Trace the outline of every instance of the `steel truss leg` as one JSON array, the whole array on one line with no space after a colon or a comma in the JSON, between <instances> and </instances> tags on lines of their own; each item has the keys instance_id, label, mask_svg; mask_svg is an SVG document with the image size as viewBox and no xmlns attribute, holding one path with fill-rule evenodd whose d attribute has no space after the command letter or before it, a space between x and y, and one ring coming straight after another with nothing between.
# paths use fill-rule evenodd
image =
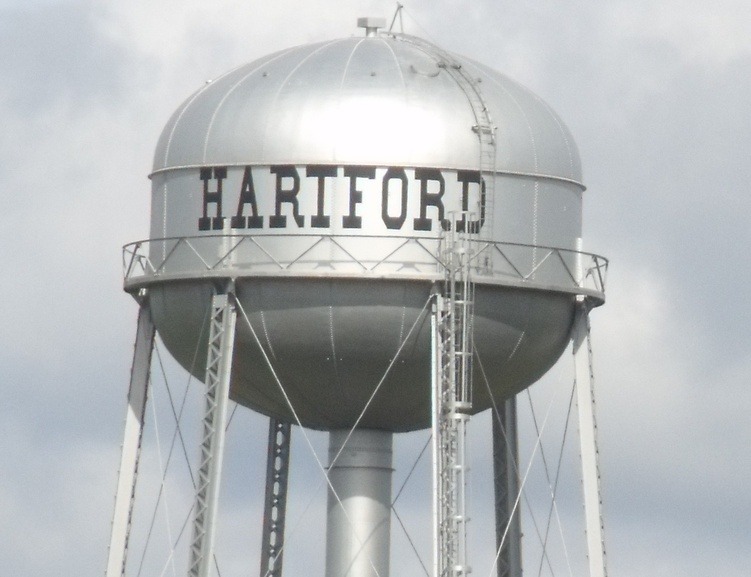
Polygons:
<instances>
[{"instance_id":1,"label":"steel truss leg","mask_svg":"<svg viewBox=\"0 0 751 577\"><path fill-rule=\"evenodd\" d=\"M600 482L596 436L596 423L594 409L593 379L591 346L589 328L588 310L585 303L581 303L577 311L572 336L579 421L583 484L590 577L605 577L606 573L605 555L601 509Z\"/></svg>"},{"instance_id":2,"label":"steel truss leg","mask_svg":"<svg viewBox=\"0 0 751 577\"><path fill-rule=\"evenodd\" d=\"M225 293L213 296L211 308L211 317L205 380L206 392L206 407L203 422L203 437L197 483L193 539L190 550L189 577L209 577L214 551L216 519L224 448L229 386L235 335L236 309L231 297Z\"/></svg>"},{"instance_id":3,"label":"steel truss leg","mask_svg":"<svg viewBox=\"0 0 751 577\"><path fill-rule=\"evenodd\" d=\"M494 415L492 422L495 499L496 546L501 548L497 568L497 577L522 577L521 561L521 527L519 511L514 512L514 506L519 490L518 461L518 442L516 408L516 397L505 400L499 410L499 415Z\"/></svg>"},{"instance_id":4,"label":"steel truss leg","mask_svg":"<svg viewBox=\"0 0 751 577\"><path fill-rule=\"evenodd\" d=\"M437 294L432 317L432 363L433 369L432 400L434 519L434 577L463 577L471 571L467 561L466 541L467 537L466 486L467 469L466 456L466 432L470 417L471 403L463 392L468 392L466 376L466 363L469 357L457 342L463 339L457 335L457 328L464 329L465 320L454 318L455 307L451 301Z\"/></svg>"},{"instance_id":5,"label":"steel truss leg","mask_svg":"<svg viewBox=\"0 0 751 577\"><path fill-rule=\"evenodd\" d=\"M261 559L260 577L281 577L282 567L289 463L291 435L291 424L271 418L269 424L265 506L264 512Z\"/></svg>"},{"instance_id":6,"label":"steel truss leg","mask_svg":"<svg viewBox=\"0 0 751 577\"><path fill-rule=\"evenodd\" d=\"M142 437L145 409L147 398L150 368L155 332L148 305L144 303L140 308L139 313L128 397L128 402L118 482L112 526L106 577L120 577L125 575L126 559L134 500Z\"/></svg>"},{"instance_id":7,"label":"steel truss leg","mask_svg":"<svg viewBox=\"0 0 751 577\"><path fill-rule=\"evenodd\" d=\"M470 236L475 230L458 230L469 214L463 213L461 222L453 215L451 225L445 235L443 292L437 291L432 310L432 385L433 482L434 496L433 512L434 532L434 577L464 577L472 571L468 564L467 547L467 510L466 485L468 470L466 459L466 434L472 407L473 304L474 289L471 281L472 255Z\"/></svg>"}]
</instances>

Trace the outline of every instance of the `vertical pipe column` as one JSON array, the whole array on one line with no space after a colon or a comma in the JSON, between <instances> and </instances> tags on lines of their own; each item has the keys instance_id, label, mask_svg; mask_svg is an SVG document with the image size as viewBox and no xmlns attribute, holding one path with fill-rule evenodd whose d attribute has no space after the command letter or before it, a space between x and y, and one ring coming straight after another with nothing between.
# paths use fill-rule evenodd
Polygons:
<instances>
[{"instance_id":1,"label":"vertical pipe column","mask_svg":"<svg viewBox=\"0 0 751 577\"><path fill-rule=\"evenodd\" d=\"M144 302L141 306L139 312L130 383L121 459L109 550L106 577L120 577L125 574L126 556L128 545L144 421L144 416L146 404L151 360L155 330L152 322L148 305Z\"/></svg>"},{"instance_id":2,"label":"vertical pipe column","mask_svg":"<svg viewBox=\"0 0 751 577\"><path fill-rule=\"evenodd\" d=\"M521 577L521 535L520 512L514 508L519 490L518 461L518 440L516 410L516 396L502 402L498 415L494 415L492 427L495 499L496 545L499 550L497 572L497 577Z\"/></svg>"},{"instance_id":3,"label":"vertical pipe column","mask_svg":"<svg viewBox=\"0 0 751 577\"><path fill-rule=\"evenodd\" d=\"M367 430L355 430L342 450L349 431L337 430L329 432L329 477L330 483L328 501L326 557L326 577L388 577L389 573L393 434L385 431Z\"/></svg>"},{"instance_id":4,"label":"vertical pipe column","mask_svg":"<svg viewBox=\"0 0 751 577\"><path fill-rule=\"evenodd\" d=\"M576 315L572 337L579 422L580 442L587 542L590 571L590 577L606 577L606 572L600 490L600 482L596 436L596 424L594 411L593 378L591 363L591 351L589 339L589 329L588 310L585 303L580 303Z\"/></svg>"},{"instance_id":5,"label":"vertical pipe column","mask_svg":"<svg viewBox=\"0 0 751 577\"><path fill-rule=\"evenodd\" d=\"M442 473L441 442L440 428L442 403L441 392L441 384L442 374L441 369L443 349L439 329L441 315L443 311L442 296L436 292L433 300L431 313L431 442L432 464L431 468L432 480L432 563L433 577L440 577L442 573L442 532L441 527L443 502L441 485Z\"/></svg>"}]
</instances>

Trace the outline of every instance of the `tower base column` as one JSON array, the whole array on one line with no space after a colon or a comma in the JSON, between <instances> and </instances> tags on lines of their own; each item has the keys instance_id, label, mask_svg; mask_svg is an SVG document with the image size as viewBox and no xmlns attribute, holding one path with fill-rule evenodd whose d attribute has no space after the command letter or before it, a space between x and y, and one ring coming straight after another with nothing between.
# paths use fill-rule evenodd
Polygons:
<instances>
[{"instance_id":1,"label":"tower base column","mask_svg":"<svg viewBox=\"0 0 751 577\"><path fill-rule=\"evenodd\" d=\"M330 431L329 442L329 477L330 483L328 501L326 559L326 577L388 577L389 571L393 433L374 430L355 430L341 451L349 430Z\"/></svg>"}]
</instances>

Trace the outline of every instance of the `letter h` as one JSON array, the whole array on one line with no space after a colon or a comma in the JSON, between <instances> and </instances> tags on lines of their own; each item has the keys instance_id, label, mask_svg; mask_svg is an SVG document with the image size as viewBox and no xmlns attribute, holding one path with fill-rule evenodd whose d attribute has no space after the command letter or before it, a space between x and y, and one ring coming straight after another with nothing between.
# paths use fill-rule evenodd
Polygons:
<instances>
[{"instance_id":1,"label":"letter h","mask_svg":"<svg viewBox=\"0 0 751 577\"><path fill-rule=\"evenodd\" d=\"M224 219L222 215L222 185L223 181L227 176L227 167L200 168L200 178L203 182L203 216L198 219L198 229L202 231L209 230L222 230ZM216 204L216 216L212 218L208 216L208 207L209 203ZM217 187L215 191L209 191L209 182L212 178L212 173L217 182Z\"/></svg>"}]
</instances>

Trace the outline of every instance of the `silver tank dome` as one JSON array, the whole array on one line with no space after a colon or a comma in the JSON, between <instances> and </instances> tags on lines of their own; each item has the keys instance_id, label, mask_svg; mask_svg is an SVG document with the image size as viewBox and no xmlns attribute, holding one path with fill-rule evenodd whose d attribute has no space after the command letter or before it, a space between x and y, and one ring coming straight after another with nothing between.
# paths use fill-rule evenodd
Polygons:
<instances>
[{"instance_id":1,"label":"silver tank dome","mask_svg":"<svg viewBox=\"0 0 751 577\"><path fill-rule=\"evenodd\" d=\"M287 401L279 392L259 347L271 358L303 425L320 429L347 428L358 422L365 428L404 431L430 425L430 323L425 322L426 305L444 278L441 258L442 232L452 227L448 214L463 212L461 224L477 233L472 250L476 251L474 345L483 366L482 382L476 373L473 411L478 412L532 384L556 362L568 343L578 296L604 301L598 256L593 270L580 250L582 192L580 160L572 137L558 116L536 95L500 73L410 36L382 34L293 47L241 66L202 86L175 111L162 132L153 161L150 239L126 246L126 290L148 300L155 325L169 351L186 369L201 378L207 349L205 329L212 294L231 286L242 312L233 363L231 398L243 405L281 420L293 420ZM398 356L375 398L373 389ZM260 346L248 327L256 327L264 337Z\"/></svg>"},{"instance_id":2,"label":"silver tank dome","mask_svg":"<svg viewBox=\"0 0 751 577\"><path fill-rule=\"evenodd\" d=\"M381 35L376 37L348 38L290 48L238 67L202 87L178 108L165 127L155 151L154 172L189 166L266 164L357 164L443 167L450 169L477 169L478 159L478 138L467 127L477 124L466 94L450 75L441 73L441 68L450 65L422 44L412 42L408 37ZM496 172L556 178L581 182L580 160L574 141L565 125L546 103L529 90L500 73L468 59L451 54L451 59L478 81L496 129Z\"/></svg>"}]
</instances>

